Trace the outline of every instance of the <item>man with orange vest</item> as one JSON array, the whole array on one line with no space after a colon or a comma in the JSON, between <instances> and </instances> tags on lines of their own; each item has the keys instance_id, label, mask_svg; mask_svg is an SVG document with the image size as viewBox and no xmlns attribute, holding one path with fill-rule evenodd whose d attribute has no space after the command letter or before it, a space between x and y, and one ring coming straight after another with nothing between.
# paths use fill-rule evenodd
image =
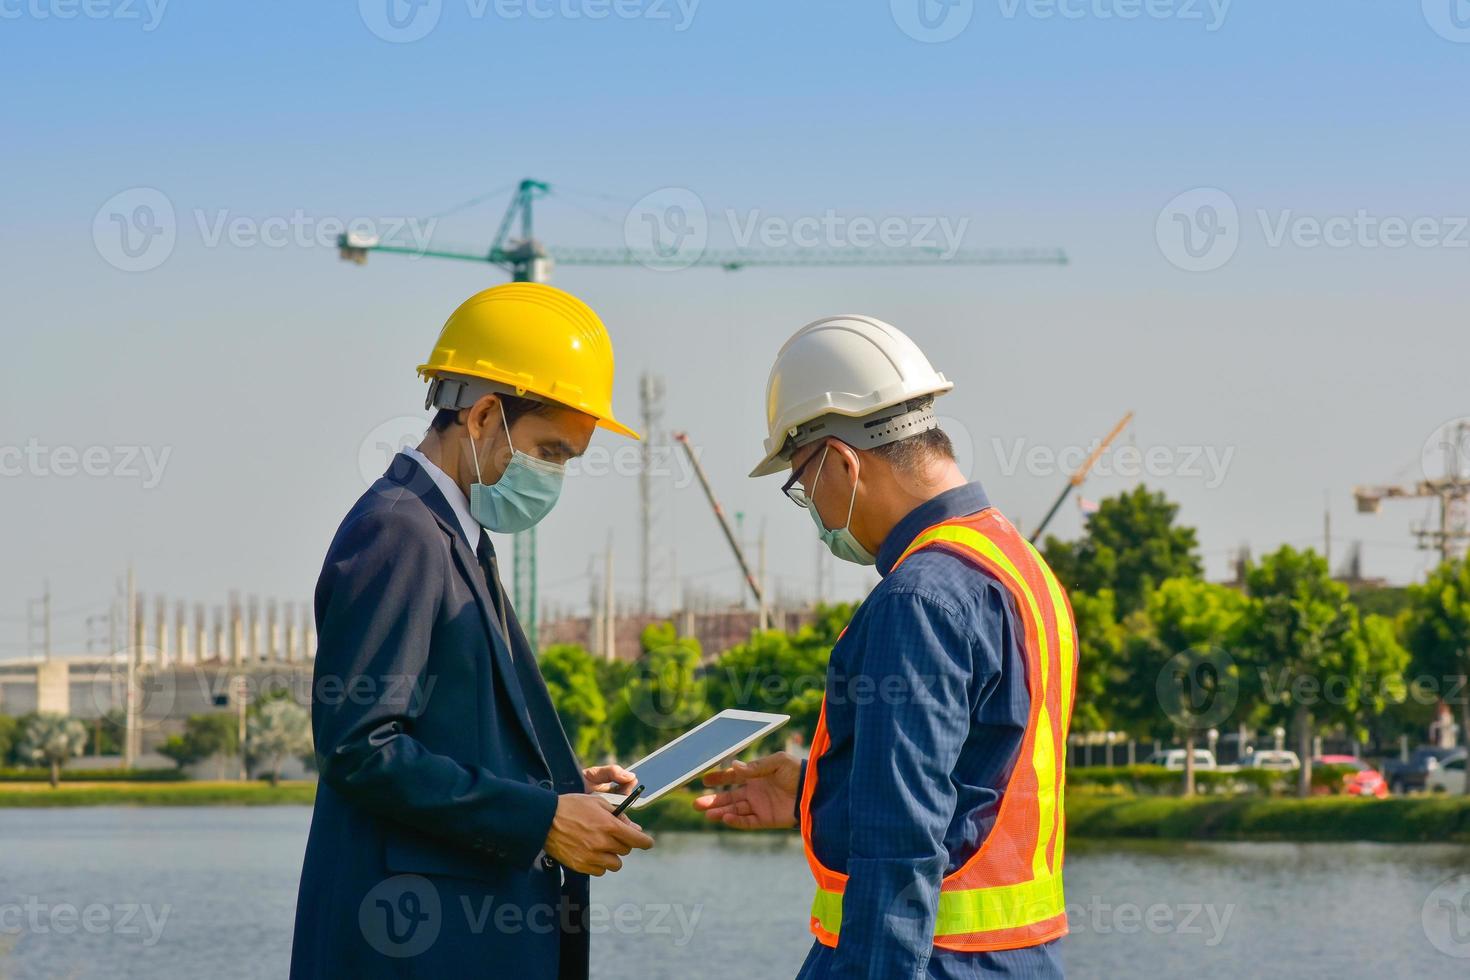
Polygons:
<instances>
[{"instance_id":1,"label":"man with orange vest","mask_svg":"<svg viewBox=\"0 0 1470 980\"><path fill-rule=\"evenodd\" d=\"M751 476L789 471L784 493L808 511L822 539L839 559L876 567L883 579L861 603L830 655L824 704L805 764L784 752L707 775L705 784L722 788L695 801L708 817L742 829L799 825L816 888L809 924L815 938L800 978L1049 977L1062 975L1057 940L1068 932L1063 891L1065 745L1075 688L1078 639L1067 598L1045 561L962 473L934 414L933 399L953 387L906 335L880 320L851 315L822 319L798 331L781 350L768 381L766 454Z\"/></svg>"}]
</instances>

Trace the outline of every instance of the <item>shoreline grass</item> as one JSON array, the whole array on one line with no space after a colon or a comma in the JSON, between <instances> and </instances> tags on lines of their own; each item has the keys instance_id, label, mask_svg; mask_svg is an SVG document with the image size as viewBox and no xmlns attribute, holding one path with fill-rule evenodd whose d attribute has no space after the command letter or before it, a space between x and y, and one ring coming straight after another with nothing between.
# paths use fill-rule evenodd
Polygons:
<instances>
[{"instance_id":1,"label":"shoreline grass","mask_svg":"<svg viewBox=\"0 0 1470 980\"><path fill-rule=\"evenodd\" d=\"M1470 843L1470 798L1431 796L1364 800L1342 796L1295 799L1249 797L1196 799L1092 795L1079 793L1068 795L1066 807L1068 836L1087 839L1126 839L1319 842L1358 841L1389 843Z\"/></svg>"},{"instance_id":2,"label":"shoreline grass","mask_svg":"<svg viewBox=\"0 0 1470 980\"><path fill-rule=\"evenodd\" d=\"M1189 799L1100 793L1084 791L1068 793L1067 824L1069 836L1080 839L1105 839L1418 843L1470 843L1470 798L1434 796L1364 800L1341 796L1298 799L1251 797ZM309 781L284 782L275 788L265 781L109 782L65 782L55 790L45 783L0 783L0 808L107 806L303 806L312 804L317 784ZM633 817L649 831L729 831L692 810L693 790L673 792Z\"/></svg>"}]
</instances>

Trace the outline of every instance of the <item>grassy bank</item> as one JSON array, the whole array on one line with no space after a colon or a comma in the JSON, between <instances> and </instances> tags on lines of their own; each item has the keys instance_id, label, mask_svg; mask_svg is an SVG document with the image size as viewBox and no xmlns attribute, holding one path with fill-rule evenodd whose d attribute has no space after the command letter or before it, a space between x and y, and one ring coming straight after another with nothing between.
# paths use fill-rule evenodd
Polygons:
<instances>
[{"instance_id":1,"label":"grassy bank","mask_svg":"<svg viewBox=\"0 0 1470 980\"><path fill-rule=\"evenodd\" d=\"M1318 797L1305 800L1256 797L1183 799L1164 797L1138 797L1081 790L1069 793L1067 808L1068 834L1078 838L1107 838L1280 841L1470 842L1470 800L1459 797L1425 797L1366 800L1344 797ZM316 784L293 781L274 788L266 782L189 782L65 782L54 791L45 783L0 783L0 808L117 805L148 806L267 805L310 805ZM651 832L725 830L691 809L692 791L675 792L633 816Z\"/></svg>"},{"instance_id":2,"label":"grassy bank","mask_svg":"<svg viewBox=\"0 0 1470 980\"><path fill-rule=\"evenodd\" d=\"M307 782L289 782L273 788L266 782L197 781L179 782L64 782L54 791L47 783L7 783L0 786L0 807L115 806L295 805L310 804L314 798L315 784Z\"/></svg>"},{"instance_id":3,"label":"grassy bank","mask_svg":"<svg viewBox=\"0 0 1470 980\"><path fill-rule=\"evenodd\" d=\"M1470 842L1470 800L1460 797L1424 797L1365 800L1348 797L1319 797L1302 800L1274 798L1194 799L1093 795L1071 792L1066 803L1068 835L1084 838L1128 838L1277 841Z\"/></svg>"}]
</instances>

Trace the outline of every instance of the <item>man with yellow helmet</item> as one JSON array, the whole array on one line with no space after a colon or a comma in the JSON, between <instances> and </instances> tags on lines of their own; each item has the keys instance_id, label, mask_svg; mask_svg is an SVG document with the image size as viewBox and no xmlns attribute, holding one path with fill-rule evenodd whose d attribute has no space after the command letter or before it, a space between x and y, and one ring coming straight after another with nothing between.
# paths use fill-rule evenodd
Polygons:
<instances>
[{"instance_id":1,"label":"man with yellow helmet","mask_svg":"<svg viewBox=\"0 0 1470 980\"><path fill-rule=\"evenodd\" d=\"M487 972L529 980L588 976L588 876L620 869L622 856L653 841L595 793L634 785L633 775L615 765L582 769L560 724L530 646L500 583L497 558L485 530L514 534L539 522L558 500L565 463L584 452L597 426L636 438L611 412L614 353L601 319L580 300L548 285L516 282L478 292L451 314L420 374L430 382L427 404L439 410L419 447L403 451L348 513L329 548L314 598L319 640L312 700L313 728L320 778L299 893L291 973L292 977L447 977Z\"/></svg>"}]
</instances>

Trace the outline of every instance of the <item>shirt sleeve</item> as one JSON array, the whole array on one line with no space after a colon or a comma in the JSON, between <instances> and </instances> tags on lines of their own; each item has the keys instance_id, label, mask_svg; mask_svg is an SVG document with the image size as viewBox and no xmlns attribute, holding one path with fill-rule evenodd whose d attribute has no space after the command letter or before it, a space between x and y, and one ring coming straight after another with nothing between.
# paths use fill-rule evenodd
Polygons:
<instances>
[{"instance_id":1,"label":"shirt sleeve","mask_svg":"<svg viewBox=\"0 0 1470 980\"><path fill-rule=\"evenodd\" d=\"M855 717L853 773L850 784L848 881L844 893L840 935L831 977L915 978L924 975L932 951L939 887L949 861L944 838L954 814L956 797L951 777L970 728L974 622L966 630L963 618L944 600L911 590L884 595L868 617L866 642L847 680Z\"/></svg>"}]
</instances>

